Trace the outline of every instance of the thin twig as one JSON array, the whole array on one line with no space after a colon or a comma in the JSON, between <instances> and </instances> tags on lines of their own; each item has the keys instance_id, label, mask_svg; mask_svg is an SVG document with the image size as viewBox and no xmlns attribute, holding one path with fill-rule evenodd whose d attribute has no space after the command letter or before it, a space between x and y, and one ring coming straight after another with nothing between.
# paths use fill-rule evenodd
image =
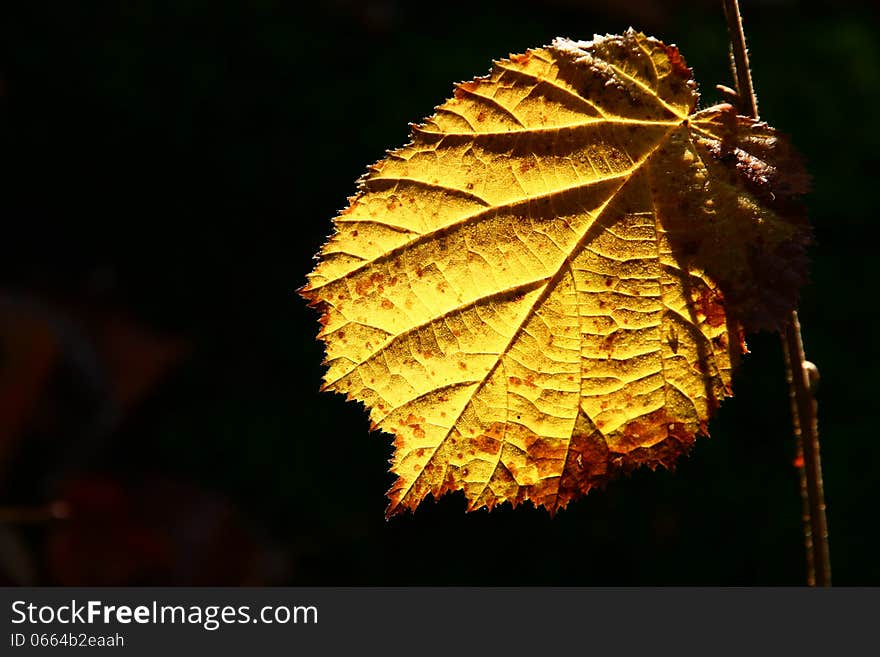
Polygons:
<instances>
[{"instance_id":1,"label":"thin twig","mask_svg":"<svg viewBox=\"0 0 880 657\"><path fill-rule=\"evenodd\" d=\"M790 409L796 445L796 456L794 462L798 470L799 478L799 487L802 504L802 520L806 552L807 580L808 586L815 586L814 547L812 537L813 532L809 499L808 485L806 475L802 434L800 424L795 383L793 379L793 371L789 351L786 347L785 333L781 333L784 360L786 371L786 378L789 388Z\"/></svg>"},{"instance_id":2,"label":"thin twig","mask_svg":"<svg viewBox=\"0 0 880 657\"><path fill-rule=\"evenodd\" d=\"M817 422L817 402L810 387L810 370L816 367L806 361L797 313L793 311L790 320L782 332L783 347L789 367L790 395L792 399L795 435L798 442L798 453L802 454L801 479L802 496L806 491L804 532L808 563L808 585L829 586L831 581L827 523L826 518Z\"/></svg>"},{"instance_id":3,"label":"thin twig","mask_svg":"<svg viewBox=\"0 0 880 657\"><path fill-rule=\"evenodd\" d=\"M742 114L756 119L759 118L757 100L752 81L747 49L741 16L737 0L723 0L723 5L728 27L733 57L732 64L739 101L739 109Z\"/></svg>"},{"instance_id":4,"label":"thin twig","mask_svg":"<svg viewBox=\"0 0 880 657\"><path fill-rule=\"evenodd\" d=\"M817 403L810 384L810 371L816 372L815 365L806 361L798 316L795 309L780 332L785 359L791 401L793 429L797 444L797 455L804 461L800 467L801 491L804 513L804 530L807 561L807 581L810 586L830 586L831 580L828 534L824 498L817 420ZM738 0L722 0L727 22L733 55L732 62L736 82L739 110L742 114L758 119L757 99L752 82L742 21Z\"/></svg>"}]
</instances>

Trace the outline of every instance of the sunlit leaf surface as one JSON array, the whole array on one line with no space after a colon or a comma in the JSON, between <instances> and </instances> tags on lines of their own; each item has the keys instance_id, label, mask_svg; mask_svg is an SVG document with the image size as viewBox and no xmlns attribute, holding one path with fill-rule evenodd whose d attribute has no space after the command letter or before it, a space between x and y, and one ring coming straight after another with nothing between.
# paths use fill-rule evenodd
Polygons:
<instances>
[{"instance_id":1,"label":"sunlit leaf surface","mask_svg":"<svg viewBox=\"0 0 880 657\"><path fill-rule=\"evenodd\" d=\"M804 249L810 234L795 197L806 189L807 177L789 146L771 127L738 115L730 104L697 111L696 84L677 49L633 31L583 42L565 40L496 62L488 76L456 85L454 95L412 131L412 142L368 169L348 207L335 218L335 229L301 293L320 310L327 369L324 387L365 403L375 427L395 436L389 514L416 507L427 495L462 490L471 509L528 500L553 512L619 473L641 465L670 467L707 429L708 418L731 389L731 369L744 350L743 331L776 327L792 308L805 273Z\"/></svg>"}]
</instances>

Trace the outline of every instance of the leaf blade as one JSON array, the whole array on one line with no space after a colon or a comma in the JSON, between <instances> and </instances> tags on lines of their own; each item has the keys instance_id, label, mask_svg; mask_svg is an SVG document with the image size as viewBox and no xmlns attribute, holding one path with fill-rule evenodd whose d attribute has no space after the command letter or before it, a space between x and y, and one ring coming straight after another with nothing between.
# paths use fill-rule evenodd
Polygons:
<instances>
[{"instance_id":1,"label":"leaf blade","mask_svg":"<svg viewBox=\"0 0 880 657\"><path fill-rule=\"evenodd\" d=\"M374 427L395 435L392 471L399 477L389 492L388 516L453 490L463 490L471 508L529 500L553 512L618 473L641 465L670 467L690 447L722 399L731 393L731 369L745 348L741 326L772 322L777 309L765 299L753 304L738 277L757 268L778 272L790 263L801 266L805 223L756 201L775 172L774 157L793 174L778 177L790 200L803 191L796 162L772 129L742 120L722 105L695 113L697 98L689 70L676 49L632 31L587 42L563 41L497 62L488 76L456 85L455 95L412 132L413 141L370 169L337 226L302 294L321 309L328 368L324 387L365 403ZM724 238L738 221L734 255L724 254ZM750 246L755 235L770 243L766 257ZM782 245L795 243L793 252L779 256Z\"/></svg>"}]
</instances>

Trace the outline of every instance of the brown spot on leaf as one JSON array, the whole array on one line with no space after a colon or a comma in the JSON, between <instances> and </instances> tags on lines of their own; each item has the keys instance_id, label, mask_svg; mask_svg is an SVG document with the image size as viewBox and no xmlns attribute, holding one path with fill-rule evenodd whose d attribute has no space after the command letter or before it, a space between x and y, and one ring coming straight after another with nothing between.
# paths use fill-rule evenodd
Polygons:
<instances>
[{"instance_id":1,"label":"brown spot on leaf","mask_svg":"<svg viewBox=\"0 0 880 657\"><path fill-rule=\"evenodd\" d=\"M667 45L665 48L666 53L674 73L680 77L689 80L691 79L693 74L689 67L686 64L684 59L675 45Z\"/></svg>"},{"instance_id":2,"label":"brown spot on leaf","mask_svg":"<svg viewBox=\"0 0 880 657\"><path fill-rule=\"evenodd\" d=\"M486 434L482 434L477 436L473 439L473 443L476 449L485 454L497 454L501 445L501 440L493 435Z\"/></svg>"},{"instance_id":3,"label":"brown spot on leaf","mask_svg":"<svg viewBox=\"0 0 880 657\"><path fill-rule=\"evenodd\" d=\"M531 434L524 439L527 462L536 466L538 470L539 476L543 477L559 471L559 465L565 458L568 451L568 441L548 439Z\"/></svg>"},{"instance_id":4,"label":"brown spot on leaf","mask_svg":"<svg viewBox=\"0 0 880 657\"><path fill-rule=\"evenodd\" d=\"M611 359L613 353L613 349L614 343L617 337L618 333L615 331L606 336L603 341L601 350L606 353L606 359Z\"/></svg>"},{"instance_id":5,"label":"brown spot on leaf","mask_svg":"<svg viewBox=\"0 0 880 657\"><path fill-rule=\"evenodd\" d=\"M359 278L355 284L355 290L358 295L362 297L367 294L371 287L371 281L367 278Z\"/></svg>"},{"instance_id":6,"label":"brown spot on leaf","mask_svg":"<svg viewBox=\"0 0 880 657\"><path fill-rule=\"evenodd\" d=\"M572 500L588 493L591 489L604 484L608 477L609 463L609 452L604 440L598 430L587 434L576 432L571 438L564 468L558 483L557 493L554 501L556 507L563 508Z\"/></svg>"},{"instance_id":7,"label":"brown spot on leaf","mask_svg":"<svg viewBox=\"0 0 880 657\"><path fill-rule=\"evenodd\" d=\"M670 418L664 408L660 408L626 424L620 429L616 437L615 450L625 453L644 445L654 445L665 439L669 433L668 426L676 426L675 418Z\"/></svg>"},{"instance_id":8,"label":"brown spot on leaf","mask_svg":"<svg viewBox=\"0 0 880 657\"><path fill-rule=\"evenodd\" d=\"M455 87L454 94L455 98L461 100L469 97L469 94L475 91L479 86L477 82L471 81L458 83Z\"/></svg>"},{"instance_id":9,"label":"brown spot on leaf","mask_svg":"<svg viewBox=\"0 0 880 657\"><path fill-rule=\"evenodd\" d=\"M425 417L420 416L416 416L415 414L410 413L407 418L405 422L408 425L412 426L417 425L425 421Z\"/></svg>"},{"instance_id":10,"label":"brown spot on leaf","mask_svg":"<svg viewBox=\"0 0 880 657\"><path fill-rule=\"evenodd\" d=\"M696 301L698 312L702 314L705 318L706 323L713 327L718 327L724 324L726 320L726 316L724 304L724 298L720 290L706 287L701 289Z\"/></svg>"}]
</instances>

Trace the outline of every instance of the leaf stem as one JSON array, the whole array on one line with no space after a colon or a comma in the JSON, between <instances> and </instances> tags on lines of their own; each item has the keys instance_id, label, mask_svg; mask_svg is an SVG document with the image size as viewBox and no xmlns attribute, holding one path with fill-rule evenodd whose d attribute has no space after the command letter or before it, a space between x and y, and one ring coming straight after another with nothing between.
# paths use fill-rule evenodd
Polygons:
<instances>
[{"instance_id":1,"label":"leaf stem","mask_svg":"<svg viewBox=\"0 0 880 657\"><path fill-rule=\"evenodd\" d=\"M811 386L811 371L817 377L818 373L814 365L806 360L798 315L794 309L780 333L784 355L791 403L793 430L796 441L800 475L807 567L807 583L811 586L831 586L831 577L828 536L819 445L817 415L818 405ZM732 64L736 85L740 113L758 119L757 99L752 82L744 31L738 0L722 0L732 48Z\"/></svg>"},{"instance_id":2,"label":"leaf stem","mask_svg":"<svg viewBox=\"0 0 880 657\"><path fill-rule=\"evenodd\" d=\"M757 101L753 85L741 14L739 7L738 0L722 0L724 10L727 23L732 52L732 64L739 101L739 110L745 115L756 119L759 118Z\"/></svg>"}]
</instances>

